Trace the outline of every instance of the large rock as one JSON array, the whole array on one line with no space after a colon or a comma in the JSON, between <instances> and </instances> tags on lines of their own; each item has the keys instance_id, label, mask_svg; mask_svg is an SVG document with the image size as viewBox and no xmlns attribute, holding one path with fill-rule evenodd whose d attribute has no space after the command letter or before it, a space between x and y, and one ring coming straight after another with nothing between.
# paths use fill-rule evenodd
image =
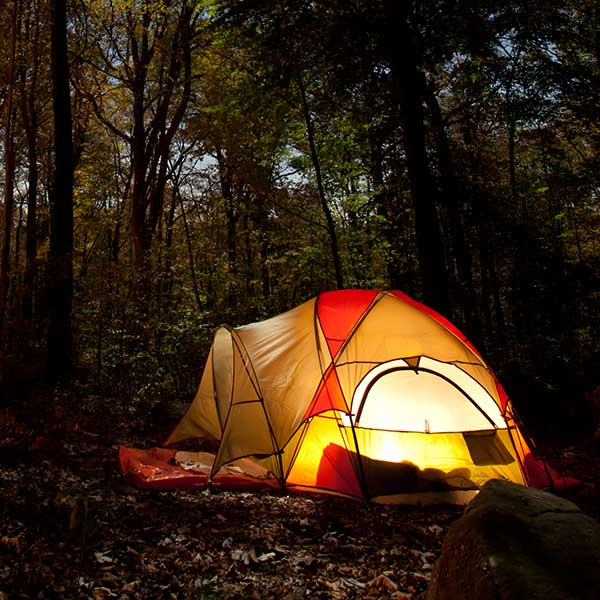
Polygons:
<instances>
[{"instance_id":1,"label":"large rock","mask_svg":"<svg viewBox=\"0 0 600 600\"><path fill-rule=\"evenodd\" d=\"M507 482L496 480L487 483L468 507L464 515L451 526L444 541L441 555L434 568L426 599L431 600L600 600L600 525L590 517L586 516L573 503L550 494Z\"/></svg>"}]
</instances>

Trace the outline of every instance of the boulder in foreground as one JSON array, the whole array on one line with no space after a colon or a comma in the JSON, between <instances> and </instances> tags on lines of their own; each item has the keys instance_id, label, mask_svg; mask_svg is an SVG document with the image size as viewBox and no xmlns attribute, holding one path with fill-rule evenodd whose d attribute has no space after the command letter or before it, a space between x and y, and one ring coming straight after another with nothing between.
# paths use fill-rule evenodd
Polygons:
<instances>
[{"instance_id":1,"label":"boulder in foreground","mask_svg":"<svg viewBox=\"0 0 600 600\"><path fill-rule=\"evenodd\" d=\"M485 484L479 494L468 507L464 515L451 526L444 541L441 555L434 568L426 600L514 600L519 599L538 600L597 600L600 596L600 525L592 518L582 513L575 504L547 493L500 480L494 480Z\"/></svg>"}]
</instances>

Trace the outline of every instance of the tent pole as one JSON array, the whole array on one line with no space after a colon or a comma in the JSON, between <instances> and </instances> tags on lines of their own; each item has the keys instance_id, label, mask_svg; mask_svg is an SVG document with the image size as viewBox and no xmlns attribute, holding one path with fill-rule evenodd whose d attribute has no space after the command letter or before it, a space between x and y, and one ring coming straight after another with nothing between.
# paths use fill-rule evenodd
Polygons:
<instances>
[{"instance_id":1,"label":"tent pole","mask_svg":"<svg viewBox=\"0 0 600 600\"><path fill-rule=\"evenodd\" d=\"M356 450L357 462L358 466L359 484L361 488L363 495L363 499L366 505L369 503L368 488L365 474L362 462L362 457L359 449L358 440L356 435L355 428L352 417L350 414L350 421L353 438Z\"/></svg>"},{"instance_id":2,"label":"tent pole","mask_svg":"<svg viewBox=\"0 0 600 600\"><path fill-rule=\"evenodd\" d=\"M282 451L280 450L277 454L278 461L280 472L280 476L281 488L283 492L286 488L286 477L284 474L282 456Z\"/></svg>"}]
</instances>

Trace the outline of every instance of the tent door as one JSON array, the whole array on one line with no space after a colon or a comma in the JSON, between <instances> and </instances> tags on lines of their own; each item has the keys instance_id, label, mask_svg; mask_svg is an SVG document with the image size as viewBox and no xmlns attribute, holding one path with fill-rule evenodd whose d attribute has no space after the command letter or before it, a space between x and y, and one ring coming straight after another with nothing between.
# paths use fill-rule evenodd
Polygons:
<instances>
[{"instance_id":1,"label":"tent door","mask_svg":"<svg viewBox=\"0 0 600 600\"><path fill-rule=\"evenodd\" d=\"M353 407L357 407L355 422L356 427L379 430L430 433L476 431L496 429L494 421L451 379L432 370L401 367L377 373L366 385L361 386L364 390L362 397L353 399Z\"/></svg>"}]
</instances>

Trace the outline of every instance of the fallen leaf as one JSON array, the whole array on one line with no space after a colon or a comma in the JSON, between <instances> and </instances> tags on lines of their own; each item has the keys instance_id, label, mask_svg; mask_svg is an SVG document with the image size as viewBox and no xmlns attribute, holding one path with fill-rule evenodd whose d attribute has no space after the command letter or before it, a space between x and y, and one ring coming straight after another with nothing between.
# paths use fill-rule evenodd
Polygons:
<instances>
[{"instance_id":1,"label":"fallen leaf","mask_svg":"<svg viewBox=\"0 0 600 600\"><path fill-rule=\"evenodd\" d=\"M368 585L369 590L379 590L384 589L392 591L398 591L398 585L385 575L381 574L373 579Z\"/></svg>"},{"instance_id":2,"label":"fallen leaf","mask_svg":"<svg viewBox=\"0 0 600 600\"><path fill-rule=\"evenodd\" d=\"M101 563L110 563L114 562L113 558L99 551L94 553L95 559L96 557L97 562Z\"/></svg>"},{"instance_id":3,"label":"fallen leaf","mask_svg":"<svg viewBox=\"0 0 600 600\"><path fill-rule=\"evenodd\" d=\"M247 565L251 562L255 563L258 562L255 552L256 551L252 548L248 550L242 549L235 549L231 551L231 558L235 561L240 561Z\"/></svg>"},{"instance_id":4,"label":"fallen leaf","mask_svg":"<svg viewBox=\"0 0 600 600\"><path fill-rule=\"evenodd\" d=\"M258 556L257 559L259 562L263 562L271 560L276 557L276 553L274 552L267 552L269 553L264 553Z\"/></svg>"}]
</instances>

